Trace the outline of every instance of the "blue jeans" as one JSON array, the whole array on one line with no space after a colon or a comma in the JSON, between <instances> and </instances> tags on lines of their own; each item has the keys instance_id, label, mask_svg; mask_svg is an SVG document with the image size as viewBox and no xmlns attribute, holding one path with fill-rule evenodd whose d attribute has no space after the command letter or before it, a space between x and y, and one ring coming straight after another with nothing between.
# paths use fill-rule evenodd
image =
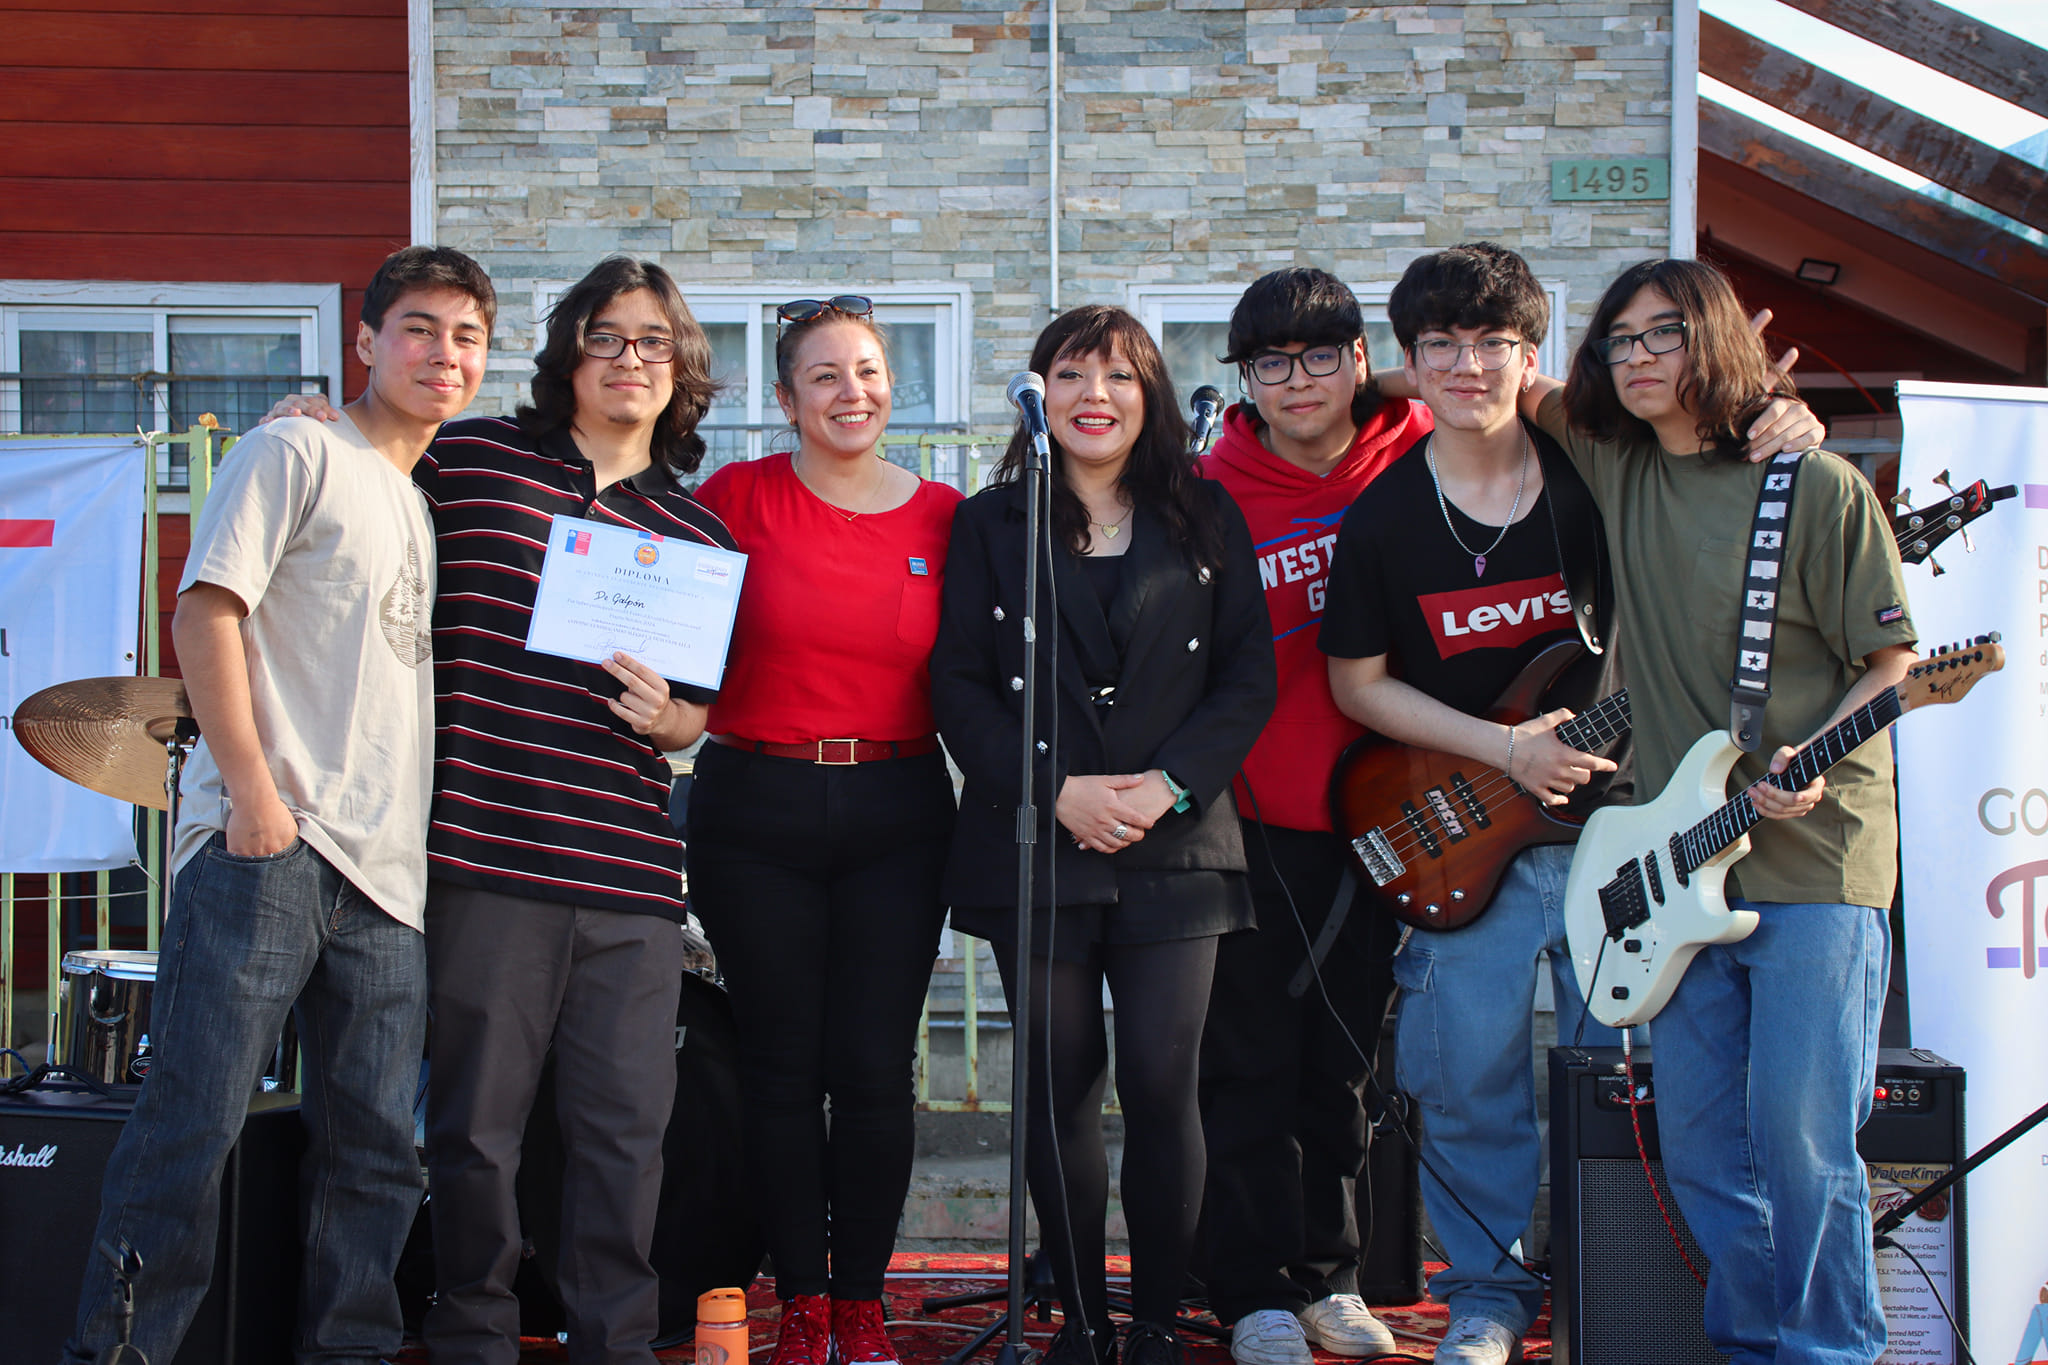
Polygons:
<instances>
[{"instance_id":1,"label":"blue jeans","mask_svg":"<svg viewBox=\"0 0 2048 1365\"><path fill-rule=\"evenodd\" d=\"M1856 905L1761 903L1730 899L1760 915L1756 930L1738 943L1706 947L1694 958L1671 1001L1655 1019L1655 1084L1663 1160L1684 1217L1711 1263L1703 1316L1708 1337L1736 1365L1872 1365L1885 1347L1886 1331L1878 1294L1866 1173L1854 1136L1872 1108L1879 1026L1891 946L1885 911Z\"/></svg>"},{"instance_id":2,"label":"blue jeans","mask_svg":"<svg viewBox=\"0 0 2048 1365\"><path fill-rule=\"evenodd\" d=\"M264 859L232 856L218 834L178 872L152 1000L153 1065L107 1168L94 1244L127 1239L145 1263L135 1282L134 1344L152 1361L171 1362L212 1277L223 1168L288 1011L295 1010L304 1058L302 1113L309 1143L300 1168L300 1224L305 1246L295 1350L298 1362L373 1362L399 1350L403 1328L392 1275L421 1198L411 1112L423 1043L426 976L422 935L387 916L301 840ZM68 1361L85 1362L118 1338L111 1269L94 1253L89 1256Z\"/></svg>"},{"instance_id":3,"label":"blue jeans","mask_svg":"<svg viewBox=\"0 0 2048 1365\"><path fill-rule=\"evenodd\" d=\"M1429 1291L1457 1317L1478 1316L1523 1336L1541 1306L1545 1286L1511 1257L1531 1219L1541 1176L1542 1147L1533 1074L1533 1000L1539 964L1549 959L1561 1042L1613 1046L1619 1034L1585 1016L1565 938L1562 904L1573 850L1569 845L1527 849L1510 864L1491 906L1462 931L1413 933L1394 959L1394 975L1402 990L1396 1045L1399 1084L1422 1108L1423 1198L1450 1266L1432 1278Z\"/></svg>"}]
</instances>

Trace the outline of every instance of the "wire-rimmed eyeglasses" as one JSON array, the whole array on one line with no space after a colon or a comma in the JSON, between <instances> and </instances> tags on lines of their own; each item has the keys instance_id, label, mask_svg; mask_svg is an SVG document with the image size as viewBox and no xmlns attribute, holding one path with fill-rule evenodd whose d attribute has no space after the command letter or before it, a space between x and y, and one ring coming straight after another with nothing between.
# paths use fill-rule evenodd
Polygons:
<instances>
[{"instance_id":1,"label":"wire-rimmed eyeglasses","mask_svg":"<svg viewBox=\"0 0 2048 1365\"><path fill-rule=\"evenodd\" d=\"M866 296L843 294L824 299L800 299L786 302L776 309L778 324L809 322L828 312L836 312L853 318L866 318L872 315L874 306L872 300Z\"/></svg>"},{"instance_id":2,"label":"wire-rimmed eyeglasses","mask_svg":"<svg viewBox=\"0 0 2048 1365\"><path fill-rule=\"evenodd\" d=\"M1255 353L1245 363L1257 382L1269 386L1281 384L1291 378L1297 362L1307 376L1319 378L1334 374L1344 366L1348 347L1327 345L1310 347L1298 352L1266 350Z\"/></svg>"},{"instance_id":3,"label":"wire-rimmed eyeglasses","mask_svg":"<svg viewBox=\"0 0 2048 1365\"><path fill-rule=\"evenodd\" d=\"M1504 368L1523 343L1520 339L1496 336L1468 342L1442 337L1429 338L1417 342L1413 349L1426 367L1436 371L1449 371L1457 367L1467 347L1473 351L1481 368L1488 371L1498 371Z\"/></svg>"},{"instance_id":4,"label":"wire-rimmed eyeglasses","mask_svg":"<svg viewBox=\"0 0 2048 1365\"><path fill-rule=\"evenodd\" d=\"M592 332L584 335L582 350L587 357L601 359L613 359L621 356L630 344L641 361L651 364L669 363L674 359L675 343L669 336L649 335L631 338L609 332Z\"/></svg>"},{"instance_id":5,"label":"wire-rimmed eyeglasses","mask_svg":"<svg viewBox=\"0 0 2048 1365\"><path fill-rule=\"evenodd\" d=\"M1611 365L1623 363L1632 355L1635 344L1640 341L1645 351L1652 355L1666 354L1684 347L1687 340L1687 324L1683 319L1663 324L1632 334L1606 336L1592 339L1591 344L1595 356L1604 363Z\"/></svg>"}]
</instances>

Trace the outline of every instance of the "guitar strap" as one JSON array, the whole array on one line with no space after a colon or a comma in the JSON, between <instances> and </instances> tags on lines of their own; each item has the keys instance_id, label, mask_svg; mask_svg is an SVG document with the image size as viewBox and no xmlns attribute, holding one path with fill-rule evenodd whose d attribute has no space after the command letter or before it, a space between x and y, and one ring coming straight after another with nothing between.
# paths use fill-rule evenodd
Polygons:
<instances>
[{"instance_id":1,"label":"guitar strap","mask_svg":"<svg viewBox=\"0 0 2048 1365\"><path fill-rule=\"evenodd\" d=\"M1771 693L1770 679L1777 606L1795 479L1804 450L1776 455L1764 475L1751 530L1740 618L1740 634L1731 691L1730 734L1734 743L1745 752L1755 752L1761 745L1763 714Z\"/></svg>"},{"instance_id":2,"label":"guitar strap","mask_svg":"<svg viewBox=\"0 0 2048 1365\"><path fill-rule=\"evenodd\" d=\"M1288 992L1291 998L1301 999L1334 944L1346 922L1358 885L1355 871L1348 864L1338 885L1331 908L1317 937L1311 946L1309 955L1290 982Z\"/></svg>"}]
</instances>

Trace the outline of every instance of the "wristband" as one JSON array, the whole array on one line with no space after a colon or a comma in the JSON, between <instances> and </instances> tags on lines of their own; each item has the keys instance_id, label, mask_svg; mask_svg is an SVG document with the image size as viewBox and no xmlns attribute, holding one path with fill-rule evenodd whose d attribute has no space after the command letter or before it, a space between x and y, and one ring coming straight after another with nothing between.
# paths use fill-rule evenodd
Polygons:
<instances>
[{"instance_id":1,"label":"wristband","mask_svg":"<svg viewBox=\"0 0 2048 1365\"><path fill-rule=\"evenodd\" d=\"M1188 789L1180 784L1162 769L1161 776L1169 792L1175 799L1171 809L1176 812L1186 812L1192 803Z\"/></svg>"}]
</instances>

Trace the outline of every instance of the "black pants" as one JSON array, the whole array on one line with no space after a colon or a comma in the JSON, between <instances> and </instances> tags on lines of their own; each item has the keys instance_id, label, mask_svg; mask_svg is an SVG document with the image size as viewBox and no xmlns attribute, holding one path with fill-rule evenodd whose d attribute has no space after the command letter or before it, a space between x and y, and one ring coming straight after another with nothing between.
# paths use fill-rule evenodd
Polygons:
<instances>
[{"instance_id":1,"label":"black pants","mask_svg":"<svg viewBox=\"0 0 2048 1365\"><path fill-rule=\"evenodd\" d=\"M524 1241L515 1190L525 1129L549 1046L556 1052L556 1107L564 1150L558 1283L568 1318L570 1360L582 1365L646 1365L654 1360L649 1343L658 1330L659 1282L648 1258L663 1173L662 1142L675 1100L674 1022L682 972L682 937L676 923L659 917L514 897L435 882L426 903L426 938L433 1031L426 1132L438 1294L424 1329L432 1359L474 1365L511 1365L519 1359L519 1307L511 1289Z\"/></svg>"},{"instance_id":2,"label":"black pants","mask_svg":"<svg viewBox=\"0 0 2048 1365\"><path fill-rule=\"evenodd\" d=\"M939 890L956 808L940 754L838 767L767 756L710 743L697 758L689 815L690 901L714 943L738 1024L743 1098L752 1183L782 1297L827 1293L842 1299L879 1299L915 1155L913 1073L916 1031L945 913Z\"/></svg>"},{"instance_id":3,"label":"black pants","mask_svg":"<svg viewBox=\"0 0 2048 1365\"><path fill-rule=\"evenodd\" d=\"M1356 1293L1362 1225L1370 1220L1369 1190L1358 1189L1370 1130L1361 1097L1368 1067L1358 1053L1373 1057L1392 990L1391 957L1399 926L1358 898L1320 970L1335 1016L1312 978L1299 998L1288 990L1328 915L1348 856L1336 835L1244 822L1250 882L1260 928L1221 939L1201 1056L1201 1111L1209 1159L1198 1268L1217 1318L1227 1324L1262 1308L1296 1310L1333 1293Z\"/></svg>"},{"instance_id":4,"label":"black pants","mask_svg":"<svg viewBox=\"0 0 2048 1365\"><path fill-rule=\"evenodd\" d=\"M1199 1044L1217 936L1155 943L1098 944L1086 963L1032 957L1027 1177L1064 1310L1100 1329L1108 1324L1104 1267L1108 1174L1100 1111L1110 1062L1103 1013L1103 985L1107 982L1116 1010L1116 1072L1126 1136L1120 1186L1130 1241L1132 1316L1139 1321L1170 1323L1185 1289L1202 1194L1204 1157L1196 1094ZM993 944L1008 1000L1016 1000L1014 944Z\"/></svg>"}]
</instances>

